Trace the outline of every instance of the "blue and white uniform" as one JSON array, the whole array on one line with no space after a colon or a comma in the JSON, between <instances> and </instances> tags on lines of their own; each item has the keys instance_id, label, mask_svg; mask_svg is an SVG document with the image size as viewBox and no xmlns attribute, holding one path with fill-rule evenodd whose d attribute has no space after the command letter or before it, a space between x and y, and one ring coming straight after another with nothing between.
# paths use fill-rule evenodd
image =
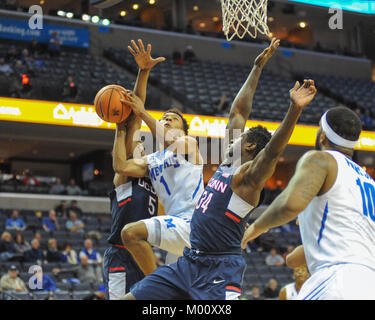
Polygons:
<instances>
[{"instance_id":1,"label":"blue and white uniform","mask_svg":"<svg viewBox=\"0 0 375 320\"><path fill-rule=\"evenodd\" d=\"M231 183L233 175L238 168L221 165L206 187L196 206L191 223L191 232L190 236L191 248L185 247L184 256L179 258L177 263L160 267L150 275L138 283L130 290L137 300L155 299L160 300L183 299L212 300L238 299L241 293L241 282L246 263L242 256L241 243L249 213L253 210L252 206L235 194L231 188Z\"/></svg>"},{"instance_id":2,"label":"blue and white uniform","mask_svg":"<svg viewBox=\"0 0 375 320\"><path fill-rule=\"evenodd\" d=\"M110 193L112 221L111 232L108 238L108 242L112 245L104 252L103 276L106 292L106 300L116 300L125 295L129 290L132 285L144 278L144 274L140 269L130 253L123 245L121 237L121 231L126 224L149 218L158 215L158 199L150 181L148 178L133 179L126 183L119 186Z\"/></svg>"},{"instance_id":3,"label":"blue and white uniform","mask_svg":"<svg viewBox=\"0 0 375 320\"><path fill-rule=\"evenodd\" d=\"M332 300L339 299L349 300L354 299L375 299L375 182L360 166L338 151L325 151L334 157L337 163L338 170L335 183L328 192L321 196L316 196L299 216L300 231L308 268L311 276L304 284L299 292L298 299L305 299L309 300L324 299Z\"/></svg>"},{"instance_id":4,"label":"blue and white uniform","mask_svg":"<svg viewBox=\"0 0 375 320\"><path fill-rule=\"evenodd\" d=\"M152 245L160 248L176 256L182 256L184 247L190 247L190 223L196 204L204 189L203 180L203 165L195 165L188 161L183 157L166 149L166 150L152 154L147 157L149 172L149 177L155 190L163 205L165 210L165 216L159 216L146 220L142 220L146 225L148 232L148 237L147 241Z\"/></svg>"}]
</instances>

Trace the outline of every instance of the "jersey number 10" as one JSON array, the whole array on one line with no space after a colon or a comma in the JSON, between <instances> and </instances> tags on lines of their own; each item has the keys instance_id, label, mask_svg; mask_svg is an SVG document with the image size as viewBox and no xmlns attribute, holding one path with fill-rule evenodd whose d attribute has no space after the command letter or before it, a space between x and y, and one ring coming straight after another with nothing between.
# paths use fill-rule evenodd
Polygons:
<instances>
[{"instance_id":1,"label":"jersey number 10","mask_svg":"<svg viewBox=\"0 0 375 320\"><path fill-rule=\"evenodd\" d=\"M367 182L364 182L362 186L362 182L360 178L359 177L356 181L356 182L360 189L362 198L363 210L363 214L367 217L368 215L371 219L371 220L375 222L375 211L374 213L375 205L375 187L374 185ZM367 198L367 203L366 200L366 196Z\"/></svg>"}]
</instances>

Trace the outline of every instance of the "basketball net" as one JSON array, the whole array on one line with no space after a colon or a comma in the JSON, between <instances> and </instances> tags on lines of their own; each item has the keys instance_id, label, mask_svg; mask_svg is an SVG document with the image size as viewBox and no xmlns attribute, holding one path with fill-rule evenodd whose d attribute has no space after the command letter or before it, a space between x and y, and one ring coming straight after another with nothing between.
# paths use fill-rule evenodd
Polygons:
<instances>
[{"instance_id":1,"label":"basketball net","mask_svg":"<svg viewBox=\"0 0 375 320\"><path fill-rule=\"evenodd\" d=\"M220 0L221 2L223 19L223 31L228 41L231 41L237 35L241 40L248 33L252 38L256 38L258 33L260 33L268 36L269 30L267 23L267 8L268 0Z\"/></svg>"}]
</instances>

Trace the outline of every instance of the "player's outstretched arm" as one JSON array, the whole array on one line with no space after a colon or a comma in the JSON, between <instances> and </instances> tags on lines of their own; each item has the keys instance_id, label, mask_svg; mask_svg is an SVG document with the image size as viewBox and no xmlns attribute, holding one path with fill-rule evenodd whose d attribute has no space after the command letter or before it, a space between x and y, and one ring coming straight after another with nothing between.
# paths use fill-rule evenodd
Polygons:
<instances>
[{"instance_id":1,"label":"player's outstretched arm","mask_svg":"<svg viewBox=\"0 0 375 320\"><path fill-rule=\"evenodd\" d=\"M151 53L152 46L149 43L147 46L147 51L145 48L142 40L138 38L138 45L133 39L131 42L131 46L128 46L128 49L133 56L139 68L138 74L134 89L134 93L145 103L146 102L147 86L150 73L151 69L159 63L165 61L165 57L152 58Z\"/></svg>"},{"instance_id":2,"label":"player's outstretched arm","mask_svg":"<svg viewBox=\"0 0 375 320\"><path fill-rule=\"evenodd\" d=\"M310 151L303 156L299 161L297 165L296 172L287 187L272 203L263 213L245 232L242 242L242 248L245 248L247 242L253 240L270 229L283 225L295 219L301 211L303 211L311 201L321 190L328 174L329 170L335 170L332 156L327 153L318 151Z\"/></svg>"},{"instance_id":3,"label":"player's outstretched arm","mask_svg":"<svg viewBox=\"0 0 375 320\"><path fill-rule=\"evenodd\" d=\"M142 177L147 174L147 163L145 166L142 159L136 161L132 159L128 161L128 158L132 157L134 150L139 143L135 138L139 125L140 120L131 115L126 121L116 125L116 130L114 144L112 153L113 159L113 168L116 174L113 182L116 187L126 182L128 176ZM126 151L130 148L130 151Z\"/></svg>"},{"instance_id":4,"label":"player's outstretched arm","mask_svg":"<svg viewBox=\"0 0 375 320\"><path fill-rule=\"evenodd\" d=\"M229 134L229 139L225 140L230 142L233 138L233 129L238 129L242 131L244 130L246 123L249 118L252 109L253 99L263 68L268 61L274 54L276 50L280 43L280 40L273 38L271 43L269 47L264 50L255 60L254 65L251 72L246 81L238 93L232 105L229 116L229 120L227 126L227 134Z\"/></svg>"},{"instance_id":5,"label":"player's outstretched arm","mask_svg":"<svg viewBox=\"0 0 375 320\"><path fill-rule=\"evenodd\" d=\"M271 139L264 149L256 156L254 160L245 164L241 167L240 172L243 176L244 181L258 189L262 189L266 181L272 176L279 158L285 149L292 134L295 126L303 110L314 98L317 92L314 81L312 80L304 80L304 84L300 86L299 82L296 82L295 87L290 90L290 96L291 102L290 107L284 119L279 127L273 135Z\"/></svg>"}]
</instances>

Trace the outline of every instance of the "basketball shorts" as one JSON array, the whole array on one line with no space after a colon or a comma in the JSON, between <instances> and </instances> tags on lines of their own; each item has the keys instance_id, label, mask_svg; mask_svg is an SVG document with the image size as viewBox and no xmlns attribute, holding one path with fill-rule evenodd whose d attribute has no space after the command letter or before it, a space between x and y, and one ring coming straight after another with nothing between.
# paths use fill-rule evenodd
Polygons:
<instances>
[{"instance_id":1,"label":"basketball shorts","mask_svg":"<svg viewBox=\"0 0 375 320\"><path fill-rule=\"evenodd\" d=\"M179 217L166 215L164 216L158 216L147 219L141 221L145 223L148 232L148 236L147 241L153 246L155 246L172 254L177 257L173 260L170 259L169 263L177 261L177 258L183 255L184 246L190 248L190 218Z\"/></svg>"},{"instance_id":2,"label":"basketball shorts","mask_svg":"<svg viewBox=\"0 0 375 320\"><path fill-rule=\"evenodd\" d=\"M339 264L317 270L303 285L296 299L297 300L375 300L375 270L363 265L348 263L342 263L344 264Z\"/></svg>"},{"instance_id":3,"label":"basketball shorts","mask_svg":"<svg viewBox=\"0 0 375 320\"><path fill-rule=\"evenodd\" d=\"M189 249L185 247L184 255L178 259L177 263L162 266L133 286L130 291L137 300L234 300L238 300L241 293L241 283L246 264L245 261L241 255L213 255L197 256Z\"/></svg>"},{"instance_id":4,"label":"basketball shorts","mask_svg":"<svg viewBox=\"0 0 375 320\"><path fill-rule=\"evenodd\" d=\"M144 278L144 274L140 269L127 250L123 248L119 248L112 246L105 251L103 259L103 277L106 296L106 300L118 300L123 297L128 293L133 285Z\"/></svg>"}]
</instances>

